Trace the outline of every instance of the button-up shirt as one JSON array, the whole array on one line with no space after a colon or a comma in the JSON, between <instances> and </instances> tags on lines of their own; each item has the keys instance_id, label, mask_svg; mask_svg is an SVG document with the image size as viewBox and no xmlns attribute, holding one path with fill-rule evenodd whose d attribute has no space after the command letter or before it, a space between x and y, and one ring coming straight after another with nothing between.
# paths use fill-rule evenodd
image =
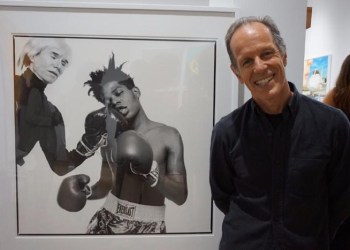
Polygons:
<instances>
[{"instance_id":1,"label":"button-up shirt","mask_svg":"<svg viewBox=\"0 0 350 250\"><path fill-rule=\"evenodd\" d=\"M295 250L328 249L329 242L342 221L350 214L350 125L345 115L339 110L307 97L299 94L293 83L288 83L293 94L276 123L271 123L271 117L262 112L252 98L245 104L220 120L215 126L212 133L210 168L210 181L213 199L216 205L225 215L222 228L223 232L219 250L233 249L238 250L282 249Z\"/></svg>"}]
</instances>

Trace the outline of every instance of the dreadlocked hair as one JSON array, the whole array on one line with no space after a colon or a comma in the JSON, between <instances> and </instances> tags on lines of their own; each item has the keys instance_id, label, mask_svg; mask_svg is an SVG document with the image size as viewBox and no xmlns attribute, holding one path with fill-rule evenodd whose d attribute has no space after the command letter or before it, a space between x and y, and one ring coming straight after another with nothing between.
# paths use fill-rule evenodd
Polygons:
<instances>
[{"instance_id":1,"label":"dreadlocked hair","mask_svg":"<svg viewBox=\"0 0 350 250\"><path fill-rule=\"evenodd\" d=\"M94 71L89 74L91 79L85 82L83 86L87 85L91 88L88 91L88 96L92 93L95 98L100 102L104 104L105 103L104 96L102 90L103 85L107 83L112 81L116 81L120 84L126 86L129 90L136 86L135 85L133 79L127 74L122 71L122 67L126 62L122 63L117 67L115 66L114 53L113 53L109 60L108 67L103 67L103 69Z\"/></svg>"}]
</instances>

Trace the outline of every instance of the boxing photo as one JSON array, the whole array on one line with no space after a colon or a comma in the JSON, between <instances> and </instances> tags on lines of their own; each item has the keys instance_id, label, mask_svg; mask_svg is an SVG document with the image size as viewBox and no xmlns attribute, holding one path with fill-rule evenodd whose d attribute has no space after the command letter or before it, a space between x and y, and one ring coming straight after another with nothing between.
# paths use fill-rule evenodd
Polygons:
<instances>
[{"instance_id":1,"label":"boxing photo","mask_svg":"<svg viewBox=\"0 0 350 250\"><path fill-rule=\"evenodd\" d=\"M215 42L202 40L182 40L112 37L76 37L17 35L13 38L15 136L16 151L17 235L87 235L180 234L210 233L212 229L212 216L211 197L208 183L209 161L202 155L209 155L210 135L214 119L215 71Z\"/></svg>"}]
</instances>

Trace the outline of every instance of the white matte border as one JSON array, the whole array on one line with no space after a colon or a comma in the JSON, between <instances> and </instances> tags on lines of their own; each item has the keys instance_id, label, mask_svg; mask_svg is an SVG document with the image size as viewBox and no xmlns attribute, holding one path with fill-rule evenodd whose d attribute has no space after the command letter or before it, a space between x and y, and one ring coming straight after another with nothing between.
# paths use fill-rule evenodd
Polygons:
<instances>
[{"instance_id":1,"label":"white matte border","mask_svg":"<svg viewBox=\"0 0 350 250\"><path fill-rule=\"evenodd\" d=\"M86 11L78 9L44 9L36 10L32 8L16 7L0 7L0 112L0 137L4 139L0 145L0 187L3 191L0 197L0 211L3 222L0 227L0 248L21 250L28 249L51 249L55 250L68 249L102 249L133 249L178 249L189 250L198 249L209 250L216 249L220 238L220 231L222 215L214 208L212 233L192 235L193 234L142 236L107 236L103 237L85 236L17 236L16 200L15 163L13 111L13 86L12 82L13 74L13 55L8 52L12 49L12 34L60 34L64 36L122 36L194 39L215 39L217 46L216 60L215 121L222 116L237 106L237 82L233 82L223 40L227 28L234 19L234 13L224 13L214 14L205 12L199 15L190 15L180 12L154 15L148 12L139 11L131 15L126 11L120 11L113 13L94 10Z\"/></svg>"},{"instance_id":2,"label":"white matte border","mask_svg":"<svg viewBox=\"0 0 350 250\"><path fill-rule=\"evenodd\" d=\"M33 7L75 8L91 8L102 9L147 10L152 10L163 11L167 10L176 11L209 12L235 13L235 9L232 5L232 1L228 0L153 0L149 0L146 2L142 0L105 0L101 1L91 0L0 0L0 6L10 6Z\"/></svg>"}]
</instances>

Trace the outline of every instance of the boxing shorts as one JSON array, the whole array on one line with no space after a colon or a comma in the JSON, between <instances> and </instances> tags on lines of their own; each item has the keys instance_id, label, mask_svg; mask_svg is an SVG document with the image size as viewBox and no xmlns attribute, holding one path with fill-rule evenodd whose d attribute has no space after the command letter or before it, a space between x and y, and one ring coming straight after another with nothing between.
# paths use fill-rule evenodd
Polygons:
<instances>
[{"instance_id":1,"label":"boxing shorts","mask_svg":"<svg viewBox=\"0 0 350 250\"><path fill-rule=\"evenodd\" d=\"M165 220L164 222L165 214L165 206L153 206L143 205L122 200L110 193L109 193L103 206L100 210L98 210L92 218L88 226L87 234L105 234L109 235L116 234L141 234L162 233L166 233Z\"/></svg>"}]
</instances>

